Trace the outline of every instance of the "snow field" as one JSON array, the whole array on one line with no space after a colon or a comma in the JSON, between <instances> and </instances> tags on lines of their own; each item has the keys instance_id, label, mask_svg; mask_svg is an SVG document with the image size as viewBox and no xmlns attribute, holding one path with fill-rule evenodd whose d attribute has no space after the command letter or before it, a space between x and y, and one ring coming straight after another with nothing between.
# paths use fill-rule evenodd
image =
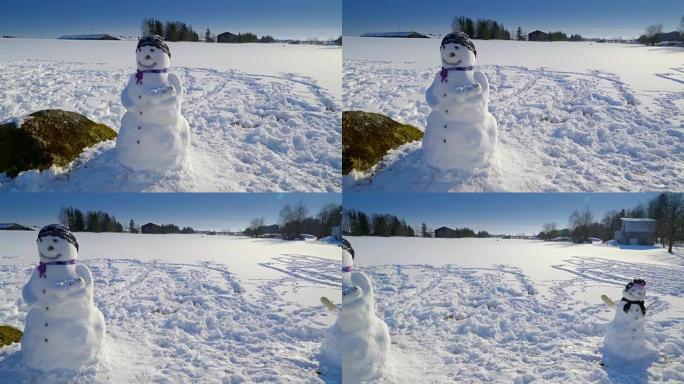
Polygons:
<instances>
[{"instance_id":1,"label":"snow field","mask_svg":"<svg viewBox=\"0 0 684 384\"><path fill-rule=\"evenodd\" d=\"M171 71L179 76L185 88L182 112L190 124L192 138L187 161L181 170L160 176L128 171L116 162L113 140L86 150L74 163L64 169L50 169L42 172L28 171L13 180L0 174L0 190L9 191L237 191L248 192L271 191L308 191L331 192L340 190L339 174L341 169L341 120L338 91L330 77L336 74L329 67L339 64L340 50L328 47L293 47L274 44L267 47L237 47L226 44L170 44L173 65ZM0 82L5 86L0 89L0 122L47 108L71 110L118 130L125 111L120 101L120 95L134 69L135 42L104 43L38 40L34 43L48 52L31 52L15 42L0 39ZM314 66L293 59L302 55L308 56L326 69L314 72ZM279 56L284 60L273 60L272 56ZM338 67L336 82L340 79Z\"/></svg>"},{"instance_id":2,"label":"snow field","mask_svg":"<svg viewBox=\"0 0 684 384\"><path fill-rule=\"evenodd\" d=\"M517 240L475 239L381 239L348 237L356 251L356 265L373 280L378 315L389 325L392 341L393 366L399 382L501 382L528 383L533 381L550 382L654 382L681 381L684 377L684 302L681 298L684 287L677 278L684 271L681 256L670 256L662 249L622 249L597 245L577 246ZM649 367L601 367L602 356L599 350L609 322L614 317L614 309L602 303L599 296L604 293L618 301L625 283L635 277L643 277L647 282L646 305L651 305L646 320L647 339L658 349L660 359Z\"/></svg>"},{"instance_id":3,"label":"snow field","mask_svg":"<svg viewBox=\"0 0 684 384\"><path fill-rule=\"evenodd\" d=\"M409 143L392 151L368 174L344 178L344 190L407 191L626 191L680 189L684 180L684 123L683 117L684 89L681 82L669 78L681 73L681 65L671 50L647 50L643 47L565 43L553 45L511 42L477 41L479 67L487 76L491 87L489 108L499 124L499 145L492 166L468 172L440 172L427 167L423 161L420 142ZM424 99L425 91L439 68L439 42L428 40L399 42L376 39L349 38L345 40L344 81L344 110L362 110L380 113L425 130L430 109ZM628 48L640 61L631 60L625 68L615 66L616 56L623 55ZM571 56L568 51L587 58L586 62ZM542 48L550 48L548 55Z\"/></svg>"},{"instance_id":4,"label":"snow field","mask_svg":"<svg viewBox=\"0 0 684 384\"><path fill-rule=\"evenodd\" d=\"M337 302L339 298L339 247L306 242L287 243L281 241L187 235L101 235L76 233L81 247L81 260L92 270L95 281L95 304L103 313L107 324L106 359L76 374L65 371L41 375L23 370L20 363L20 352L17 345L0 349L0 377L12 378L12 382L111 382L205 382L209 383L290 382L323 383L316 373L318 365L317 355L324 331L335 321L335 315L320 306L319 297L326 296ZM0 305L0 322L22 328L27 308L20 298L20 290L35 265L29 264L33 233L19 238L1 234L3 246L9 238L18 244L0 252L0 268L2 299ZM108 251L93 252L95 243L112 252L114 244L125 257L113 258L92 257Z\"/></svg>"}]
</instances>

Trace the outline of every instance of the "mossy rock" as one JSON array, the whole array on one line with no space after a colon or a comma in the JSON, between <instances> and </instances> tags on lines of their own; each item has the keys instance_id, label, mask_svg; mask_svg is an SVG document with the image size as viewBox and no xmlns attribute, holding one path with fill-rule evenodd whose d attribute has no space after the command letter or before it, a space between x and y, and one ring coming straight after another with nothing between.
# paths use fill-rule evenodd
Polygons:
<instances>
[{"instance_id":1,"label":"mossy rock","mask_svg":"<svg viewBox=\"0 0 684 384\"><path fill-rule=\"evenodd\" d=\"M48 168L53 165L64 166L76 159L82 152L84 148L90 147L102 141L116 138L116 132L106 125L97 123L75 112L53 109L51 110L42 110L21 118L19 123L14 121L0 124L0 172L4 172L13 177L22 171L35 169L42 170Z\"/></svg>"},{"instance_id":2,"label":"mossy rock","mask_svg":"<svg viewBox=\"0 0 684 384\"><path fill-rule=\"evenodd\" d=\"M403 124L381 114L358 111L344 111L342 119L342 142L343 174L347 174L353 169L360 171L366 171L381 160L389 150L394 149L406 143L422 139L424 133L412 125Z\"/></svg>"},{"instance_id":3,"label":"mossy rock","mask_svg":"<svg viewBox=\"0 0 684 384\"><path fill-rule=\"evenodd\" d=\"M0 346L9 345L13 343L19 343L22 337L23 333L22 331L13 327L5 325L0 325Z\"/></svg>"}]
</instances>

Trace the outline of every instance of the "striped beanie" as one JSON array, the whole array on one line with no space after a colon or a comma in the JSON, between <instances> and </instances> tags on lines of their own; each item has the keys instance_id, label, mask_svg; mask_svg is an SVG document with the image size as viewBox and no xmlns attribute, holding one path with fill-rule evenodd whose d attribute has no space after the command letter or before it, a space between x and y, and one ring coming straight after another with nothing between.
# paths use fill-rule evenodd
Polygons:
<instances>
[{"instance_id":1,"label":"striped beanie","mask_svg":"<svg viewBox=\"0 0 684 384\"><path fill-rule=\"evenodd\" d=\"M75 237L65 225L59 224L52 224L44 227L39 231L38 238L39 240L44 237L51 236L60 238L65 240L74 245L78 252L79 246Z\"/></svg>"}]
</instances>

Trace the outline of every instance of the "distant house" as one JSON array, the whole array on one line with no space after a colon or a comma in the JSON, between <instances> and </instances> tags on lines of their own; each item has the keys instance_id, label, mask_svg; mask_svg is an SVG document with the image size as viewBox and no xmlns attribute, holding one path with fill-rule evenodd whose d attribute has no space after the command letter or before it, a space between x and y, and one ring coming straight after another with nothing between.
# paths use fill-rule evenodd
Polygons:
<instances>
[{"instance_id":1,"label":"distant house","mask_svg":"<svg viewBox=\"0 0 684 384\"><path fill-rule=\"evenodd\" d=\"M437 238L454 238L457 236L457 232L453 229L446 227L440 227L440 228L434 230L434 237Z\"/></svg>"},{"instance_id":2,"label":"distant house","mask_svg":"<svg viewBox=\"0 0 684 384\"><path fill-rule=\"evenodd\" d=\"M141 226L141 233L146 234L162 234L162 227L153 223L148 223L146 224Z\"/></svg>"},{"instance_id":3,"label":"distant house","mask_svg":"<svg viewBox=\"0 0 684 384\"><path fill-rule=\"evenodd\" d=\"M528 34L528 41L550 41L550 35L547 33L537 30L534 31Z\"/></svg>"},{"instance_id":4,"label":"distant house","mask_svg":"<svg viewBox=\"0 0 684 384\"><path fill-rule=\"evenodd\" d=\"M30 228L16 223L0 223L0 230L12 230L27 231L31 231L34 230Z\"/></svg>"},{"instance_id":5,"label":"distant house","mask_svg":"<svg viewBox=\"0 0 684 384\"><path fill-rule=\"evenodd\" d=\"M635 245L653 245L655 241L656 221L652 219L640 218L621 218L622 225L620 230L615 232L614 237L616 241L622 244Z\"/></svg>"},{"instance_id":6,"label":"distant house","mask_svg":"<svg viewBox=\"0 0 684 384\"><path fill-rule=\"evenodd\" d=\"M70 40L121 40L117 38L108 34L87 34L85 35L67 35L59 37L59 39Z\"/></svg>"},{"instance_id":7,"label":"distant house","mask_svg":"<svg viewBox=\"0 0 684 384\"><path fill-rule=\"evenodd\" d=\"M217 34L216 41L219 43L239 43L239 38L237 34L234 34L229 32L225 32L218 35Z\"/></svg>"},{"instance_id":8,"label":"distant house","mask_svg":"<svg viewBox=\"0 0 684 384\"><path fill-rule=\"evenodd\" d=\"M366 33L360 36L363 37L379 37L400 38L429 38L429 36L413 31L408 31L406 32L378 32Z\"/></svg>"}]
</instances>

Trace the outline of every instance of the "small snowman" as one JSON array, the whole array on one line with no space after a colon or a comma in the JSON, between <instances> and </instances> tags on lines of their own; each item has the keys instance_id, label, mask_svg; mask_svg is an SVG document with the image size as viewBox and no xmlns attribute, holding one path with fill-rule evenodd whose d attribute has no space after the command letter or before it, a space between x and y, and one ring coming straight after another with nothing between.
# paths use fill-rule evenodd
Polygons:
<instances>
[{"instance_id":1,"label":"small snowman","mask_svg":"<svg viewBox=\"0 0 684 384\"><path fill-rule=\"evenodd\" d=\"M180 79L174 74L169 72L171 54L169 49L160 36L143 37L138 43L136 51L137 71L130 79L121 96L122 103L127 111L122 118L116 144L117 158L122 165L134 171L147 171L160 174L179 167L185 159L189 144L190 132L188 123L181 113L183 89Z\"/></svg>"},{"instance_id":2,"label":"small snowman","mask_svg":"<svg viewBox=\"0 0 684 384\"><path fill-rule=\"evenodd\" d=\"M353 256L354 252L348 242L343 243L342 305L337 319L334 325L326 331L324 341L321 347L321 372L330 376L342 375L342 383L361 383L391 378L390 349L390 338L388 325L375 314L374 295L372 285L369 279L364 273L352 271Z\"/></svg>"},{"instance_id":3,"label":"small snowman","mask_svg":"<svg viewBox=\"0 0 684 384\"><path fill-rule=\"evenodd\" d=\"M22 295L24 302L30 307L21 343L21 349L25 366L29 368L45 372L60 369L77 370L100 356L105 333L104 316L93 304L93 280L90 270L84 265L77 263L79 247L75 237L64 225L54 224L42 228L38 235L37 243L40 262L23 288Z\"/></svg>"},{"instance_id":4,"label":"small snowman","mask_svg":"<svg viewBox=\"0 0 684 384\"><path fill-rule=\"evenodd\" d=\"M422 144L423 158L427 165L441 171L458 170L469 172L488 165L495 150L498 139L497 122L488 109L489 95L489 85L486 75L482 72L474 69L477 52L472 40L464 33L455 30L443 38L440 49L442 65L433 82L426 92L426 100L432 111L428 117L425 133Z\"/></svg>"},{"instance_id":5,"label":"small snowman","mask_svg":"<svg viewBox=\"0 0 684 384\"><path fill-rule=\"evenodd\" d=\"M641 279L635 279L625 285L622 299L613 305L615 306L615 317L608 326L607 334L604 339L602 351L605 359L610 360L615 359L623 361L636 361L653 356L657 354L645 337L644 329L646 310L644 299L646 292L645 286L646 282ZM610 304L611 300L604 296L604 302Z\"/></svg>"}]
</instances>

